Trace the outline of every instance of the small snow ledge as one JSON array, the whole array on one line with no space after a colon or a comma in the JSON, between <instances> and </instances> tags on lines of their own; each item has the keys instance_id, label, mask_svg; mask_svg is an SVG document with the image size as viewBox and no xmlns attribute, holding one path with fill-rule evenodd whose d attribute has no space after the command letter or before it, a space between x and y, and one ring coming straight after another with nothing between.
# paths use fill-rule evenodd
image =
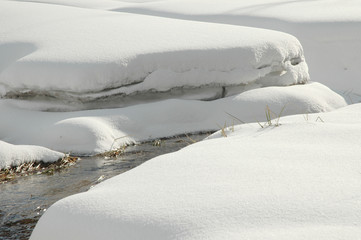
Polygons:
<instances>
[{"instance_id":1,"label":"small snow ledge","mask_svg":"<svg viewBox=\"0 0 361 240\"><path fill-rule=\"evenodd\" d=\"M124 98L141 96L147 93L158 99L157 93L177 92L177 97L195 99L213 99L230 95L253 88L267 86L283 86L304 83L309 80L307 64L304 59L302 47L296 38L287 34L269 30L218 24L188 21L133 14L67 7L57 5L23 2L1 1L0 6L0 24L5 27L0 28L0 95L7 98L44 99L56 99L67 102L77 102L82 104L108 98L109 102L120 101ZM26 31L15 30L26 26ZM18 15L22 15L23 21L18 21ZM32 12L31 16L23 12Z\"/></svg>"},{"instance_id":2,"label":"small snow ledge","mask_svg":"<svg viewBox=\"0 0 361 240\"><path fill-rule=\"evenodd\" d=\"M65 155L59 152L53 151L44 147L27 145L13 145L0 140L0 170L8 167L21 165L23 163L39 161L49 162L53 162L58 160L64 157Z\"/></svg>"}]
</instances>

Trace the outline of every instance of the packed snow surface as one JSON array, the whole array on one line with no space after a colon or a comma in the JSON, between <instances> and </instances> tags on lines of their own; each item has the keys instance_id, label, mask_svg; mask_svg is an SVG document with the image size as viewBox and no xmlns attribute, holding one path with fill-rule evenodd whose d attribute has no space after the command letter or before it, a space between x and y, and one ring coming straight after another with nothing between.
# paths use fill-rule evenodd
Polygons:
<instances>
[{"instance_id":1,"label":"packed snow surface","mask_svg":"<svg viewBox=\"0 0 361 240\"><path fill-rule=\"evenodd\" d=\"M189 98L202 99L214 99L224 96L234 88L240 89L246 86L250 88L277 85L283 86L307 82L309 78L307 65L304 60L303 52L300 42L294 37L284 33L268 30L237 26L172 19L111 11L82 8L32 2L0 1L0 88L0 94L7 98L47 98L82 103L112 97L136 96L151 93L178 91L180 96L189 89L211 90L201 95L194 94Z\"/></svg>"},{"instance_id":2,"label":"packed snow surface","mask_svg":"<svg viewBox=\"0 0 361 240\"><path fill-rule=\"evenodd\" d=\"M361 186L361 147L361 104L354 104L329 113L305 114L281 118L278 127L274 125L262 128L257 123L240 125L226 131L227 137L216 134L207 140L192 145L177 152L157 157L130 171L108 180L96 186L87 192L71 196L56 203L43 215L31 236L31 240L52 239L198 239L328 239L359 239L361 232L361 194L359 190Z\"/></svg>"},{"instance_id":3,"label":"packed snow surface","mask_svg":"<svg viewBox=\"0 0 361 240\"><path fill-rule=\"evenodd\" d=\"M0 140L0 170L12 166L17 166L27 162L33 162L37 161L52 162L56 161L66 156L62 153L58 152L42 147L38 146L22 145L15 145L9 144Z\"/></svg>"},{"instance_id":4,"label":"packed snow surface","mask_svg":"<svg viewBox=\"0 0 361 240\"><path fill-rule=\"evenodd\" d=\"M236 124L240 121L252 122L265 120L265 110L267 106L278 115L284 107L282 115L301 114L329 111L345 106L346 102L343 98L322 84L316 83L283 87L269 87L250 90L233 96L211 101L205 101L173 99L123 108L90 110L69 112L45 112L30 109L34 104L25 105L23 101L7 100L0 100L0 111L6 113L0 117L0 139L15 144L30 144L44 146L55 150L78 155L89 155L110 150L112 146L116 148L130 142L138 142L192 132L219 130L220 126ZM41 104L36 106L41 109Z\"/></svg>"}]
</instances>

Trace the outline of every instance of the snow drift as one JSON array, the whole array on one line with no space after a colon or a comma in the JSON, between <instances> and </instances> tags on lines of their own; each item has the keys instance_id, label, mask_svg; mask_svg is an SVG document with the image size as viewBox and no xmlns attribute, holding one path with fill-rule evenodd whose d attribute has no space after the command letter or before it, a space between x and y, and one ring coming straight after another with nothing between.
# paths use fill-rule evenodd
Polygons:
<instances>
[{"instance_id":1,"label":"snow drift","mask_svg":"<svg viewBox=\"0 0 361 240\"><path fill-rule=\"evenodd\" d=\"M102 7L99 3L98 7L115 11L141 14L168 18L246 26L277 30L291 34L297 37L302 44L309 67L309 72L313 81L321 82L331 88L345 94L350 103L361 101L361 87L360 83L361 69L361 62L359 55L361 48L361 2L357 0L292 1L286 0L257 0L253 1L237 0L215 0L211 2L204 0L169 0L165 1L121 1L117 6L109 1L104 1ZM63 4L70 4L71 1L62 0Z\"/></svg>"},{"instance_id":2,"label":"snow drift","mask_svg":"<svg viewBox=\"0 0 361 240\"><path fill-rule=\"evenodd\" d=\"M229 130L227 138L215 138L197 143L174 153L157 157L130 171L101 183L85 193L77 194L59 201L49 208L38 223L31 237L32 240L53 239L162 239L307 239L358 239L361 233L360 192L361 146L361 104L355 104L333 112L294 116L281 119L279 127L260 128L259 124L247 124L236 127L235 131Z\"/></svg>"},{"instance_id":3,"label":"snow drift","mask_svg":"<svg viewBox=\"0 0 361 240\"><path fill-rule=\"evenodd\" d=\"M237 26L170 19L142 15L29 2L0 1L0 93L4 98L15 98L57 100L81 108L97 108L106 106L106 101L111 102L112 107L118 106L129 105L133 98L123 99L128 96L134 97L139 96L141 103L158 97L156 93L165 93L169 97L183 97L193 99L215 99L256 87L277 85L282 86L308 82L309 77L307 66L304 59L302 47L296 38L290 35L278 32ZM96 106L85 104L94 101Z\"/></svg>"},{"instance_id":4,"label":"snow drift","mask_svg":"<svg viewBox=\"0 0 361 240\"><path fill-rule=\"evenodd\" d=\"M212 101L206 101L174 99L122 108L92 110L68 112L42 112L30 109L34 104L24 105L23 101L7 100L0 101L0 111L6 113L0 119L0 139L15 144L30 144L44 146L55 150L78 155L89 155L101 152L109 151L112 146L116 148L126 143L143 141L192 132L219 130L219 126L237 124L238 120L228 114L247 122L261 121L265 120L265 109L267 105L277 114L284 108L283 115L330 111L346 105L345 100L340 96L321 84L317 83L285 87L271 87L256 89L232 96Z\"/></svg>"}]
</instances>

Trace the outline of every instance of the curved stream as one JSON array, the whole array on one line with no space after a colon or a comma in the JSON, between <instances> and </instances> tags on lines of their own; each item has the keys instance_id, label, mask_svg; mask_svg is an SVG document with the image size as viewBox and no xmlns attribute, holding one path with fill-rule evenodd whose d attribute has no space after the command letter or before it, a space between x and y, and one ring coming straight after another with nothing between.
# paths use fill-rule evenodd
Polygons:
<instances>
[{"instance_id":1,"label":"curved stream","mask_svg":"<svg viewBox=\"0 0 361 240\"><path fill-rule=\"evenodd\" d=\"M2 184L0 184L0 239L29 239L30 235L38 220L48 207L58 200L77 193L86 191L92 186L104 180L129 170L156 156L178 150L192 143L192 140L198 141L205 138L208 134L197 134L189 137L185 136L151 142L127 147L124 154L116 158L107 159L103 157L89 157L83 158L75 165L50 175L43 174L20 177L13 181Z\"/></svg>"}]
</instances>

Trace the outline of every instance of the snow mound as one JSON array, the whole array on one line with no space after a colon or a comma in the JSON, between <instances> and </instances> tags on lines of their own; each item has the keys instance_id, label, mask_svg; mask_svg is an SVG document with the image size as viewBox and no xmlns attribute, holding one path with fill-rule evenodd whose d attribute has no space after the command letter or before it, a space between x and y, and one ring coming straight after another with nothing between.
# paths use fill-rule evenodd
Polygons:
<instances>
[{"instance_id":1,"label":"snow mound","mask_svg":"<svg viewBox=\"0 0 361 240\"><path fill-rule=\"evenodd\" d=\"M132 97L139 96L141 103L158 97L157 93L193 99L214 99L226 96L252 88L275 85L282 86L308 82L308 70L299 41L293 36L275 31L236 26L171 19L143 15L31 2L0 1L0 92L1 96L8 98L19 98L41 100L55 99L61 102L70 103L78 108L96 108L100 107L84 104L92 102L103 107L109 102L115 106L117 101L128 105ZM148 98L144 97L145 93L149 94Z\"/></svg>"},{"instance_id":2,"label":"snow mound","mask_svg":"<svg viewBox=\"0 0 361 240\"><path fill-rule=\"evenodd\" d=\"M41 161L48 162L53 162L58 160L64 157L64 154L59 152L53 151L49 149L42 147L38 146L22 145L12 145L0 140L0 170L12 166L17 166L27 162Z\"/></svg>"},{"instance_id":3,"label":"snow mound","mask_svg":"<svg viewBox=\"0 0 361 240\"><path fill-rule=\"evenodd\" d=\"M277 240L296 239L318 239L322 240L345 239L359 239L361 232L360 160L361 150L361 104L354 104L329 113L322 113L292 116L282 119L279 127L262 128L257 124L245 124L238 127L227 137L211 139L194 144L177 152L157 157L130 171L103 182L85 193L77 194L59 201L49 208L39 221L31 237L32 240L51 239L188 239L272 239Z\"/></svg>"},{"instance_id":4,"label":"snow mound","mask_svg":"<svg viewBox=\"0 0 361 240\"><path fill-rule=\"evenodd\" d=\"M0 111L5 113L0 119L0 139L15 144L30 144L44 146L58 151L80 155L89 155L110 150L111 146L115 148L127 143L149 140L192 132L219 130L220 126L238 123L234 116L243 121L250 122L265 120L265 109L267 105L275 112L279 114L284 107L283 115L330 111L346 105L345 100L340 96L321 84L317 83L283 87L270 87L251 90L233 96L211 101L204 101L173 99L157 102L132 106L124 108L91 110L70 112L40 112L36 110L29 110L33 105L24 105L23 101L7 100L0 100Z\"/></svg>"},{"instance_id":5,"label":"snow mound","mask_svg":"<svg viewBox=\"0 0 361 240\"><path fill-rule=\"evenodd\" d=\"M285 32L296 36L302 44L309 68L310 78L344 94L351 103L361 101L361 87L360 83L361 69L361 59L359 55L361 48L361 1L355 0L292 1L286 0L263 0L251 1L229 0L214 0L210 3L205 0L169 0L165 1L147 1L143 2L133 1L122 1L114 11L132 13L169 18L218 23L264 28Z\"/></svg>"}]
</instances>

